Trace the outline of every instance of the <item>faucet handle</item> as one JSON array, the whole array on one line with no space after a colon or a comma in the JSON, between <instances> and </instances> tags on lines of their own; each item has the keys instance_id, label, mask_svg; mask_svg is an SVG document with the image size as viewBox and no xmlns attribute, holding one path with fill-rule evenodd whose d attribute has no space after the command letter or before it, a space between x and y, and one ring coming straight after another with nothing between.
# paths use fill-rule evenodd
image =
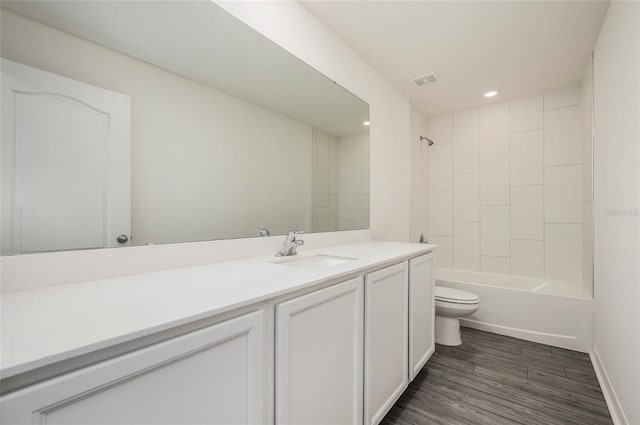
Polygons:
<instances>
[{"instance_id":1,"label":"faucet handle","mask_svg":"<svg viewBox=\"0 0 640 425\"><path fill-rule=\"evenodd\" d=\"M301 230L293 230L289 231L284 242L281 250L276 253L277 257L296 255L296 248L305 244L303 240L297 240L296 237L299 233L300 234L305 232Z\"/></svg>"},{"instance_id":2,"label":"faucet handle","mask_svg":"<svg viewBox=\"0 0 640 425\"><path fill-rule=\"evenodd\" d=\"M265 237L270 236L270 231L266 228L259 228L255 229L258 233L260 237Z\"/></svg>"}]
</instances>

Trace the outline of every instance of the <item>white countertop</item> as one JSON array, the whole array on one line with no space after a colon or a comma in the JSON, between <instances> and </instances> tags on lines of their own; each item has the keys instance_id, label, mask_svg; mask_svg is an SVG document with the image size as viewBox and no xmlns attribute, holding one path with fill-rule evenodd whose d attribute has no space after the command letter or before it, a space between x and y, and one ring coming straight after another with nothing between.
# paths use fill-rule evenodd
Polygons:
<instances>
[{"instance_id":1,"label":"white countertop","mask_svg":"<svg viewBox=\"0 0 640 425\"><path fill-rule=\"evenodd\" d=\"M278 264L276 257L268 256L128 276L3 294L1 305L0 375L2 379L191 322L272 298L282 294L312 286L326 280L354 274L377 265L430 252L436 245L370 241L310 250L300 249L300 257L321 254L356 258L357 260L319 269L311 269Z\"/></svg>"}]
</instances>

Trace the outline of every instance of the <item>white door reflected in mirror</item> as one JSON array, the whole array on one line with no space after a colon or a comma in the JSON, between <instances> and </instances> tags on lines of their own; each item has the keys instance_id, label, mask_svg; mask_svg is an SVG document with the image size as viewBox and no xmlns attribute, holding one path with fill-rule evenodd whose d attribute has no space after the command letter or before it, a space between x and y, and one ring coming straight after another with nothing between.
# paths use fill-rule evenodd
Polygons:
<instances>
[{"instance_id":1,"label":"white door reflected in mirror","mask_svg":"<svg viewBox=\"0 0 640 425\"><path fill-rule=\"evenodd\" d=\"M122 246L128 244L117 240L119 234L129 235L130 229L130 99L126 96L3 59L2 60L2 254L11 254Z\"/></svg>"}]
</instances>

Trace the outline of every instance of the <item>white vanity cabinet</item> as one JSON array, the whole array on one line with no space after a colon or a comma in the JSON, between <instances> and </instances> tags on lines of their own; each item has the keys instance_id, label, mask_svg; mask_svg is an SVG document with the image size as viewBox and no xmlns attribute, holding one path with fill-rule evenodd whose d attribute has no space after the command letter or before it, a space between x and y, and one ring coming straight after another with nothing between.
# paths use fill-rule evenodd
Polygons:
<instances>
[{"instance_id":1,"label":"white vanity cabinet","mask_svg":"<svg viewBox=\"0 0 640 425\"><path fill-rule=\"evenodd\" d=\"M363 388L363 352L364 286L362 276L295 298L276 305L276 397L276 424L362 424Z\"/></svg>"},{"instance_id":2,"label":"white vanity cabinet","mask_svg":"<svg viewBox=\"0 0 640 425\"><path fill-rule=\"evenodd\" d=\"M364 406L365 418L365 425L374 425L379 423L408 385L408 271L407 262L398 264L366 275L365 282L365 398Z\"/></svg>"},{"instance_id":3,"label":"white vanity cabinet","mask_svg":"<svg viewBox=\"0 0 640 425\"><path fill-rule=\"evenodd\" d=\"M435 351L435 297L434 262L434 256L432 252L409 260L409 377L412 381Z\"/></svg>"},{"instance_id":4,"label":"white vanity cabinet","mask_svg":"<svg viewBox=\"0 0 640 425\"><path fill-rule=\"evenodd\" d=\"M274 285L281 274L247 278L241 286L205 285L214 275L194 281L193 293L216 301L216 294L227 302L254 285L255 298L236 297L235 304L219 304L227 309L197 315L198 319L165 322L161 330L129 325L145 310L129 312L129 320L106 324L98 339L92 332L93 326L80 327L85 345L76 345L74 350L60 351L56 362L7 376L2 382L5 393L0 397L0 423L4 425L27 424L206 424L210 425L253 424L339 424L378 425L434 351L434 256L422 246L388 244L394 256L379 256L348 268L349 262L333 269L307 271L278 264L291 287ZM219 265L221 273L231 275L243 269L231 263ZM261 288L265 281L280 289L270 293ZM154 284L174 291L173 280ZM117 333L110 329L125 324L129 332ZM100 347L81 352L92 339ZM143 280L137 295L143 294L149 280ZM356 247L355 252L368 252L369 245ZM29 348L14 342L14 350ZM95 306L100 308L102 299L95 297ZM386 248L386 244L375 243L374 248ZM59 333L60 338L69 337L68 331ZM93 339L83 337L89 331ZM182 300L191 300L183 293Z\"/></svg>"},{"instance_id":5,"label":"white vanity cabinet","mask_svg":"<svg viewBox=\"0 0 640 425\"><path fill-rule=\"evenodd\" d=\"M4 396L1 403L1 423L5 425L22 424L192 424L255 424L268 422L265 413L265 310L261 309L248 313L61 376Z\"/></svg>"}]
</instances>

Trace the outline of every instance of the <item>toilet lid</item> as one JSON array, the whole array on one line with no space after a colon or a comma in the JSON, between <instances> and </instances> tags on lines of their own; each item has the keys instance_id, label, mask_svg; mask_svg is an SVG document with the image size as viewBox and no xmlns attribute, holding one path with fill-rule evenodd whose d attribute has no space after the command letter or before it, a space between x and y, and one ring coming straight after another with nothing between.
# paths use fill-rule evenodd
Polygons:
<instances>
[{"instance_id":1,"label":"toilet lid","mask_svg":"<svg viewBox=\"0 0 640 425\"><path fill-rule=\"evenodd\" d=\"M447 287L435 286L435 299L439 301L449 302L463 304L474 304L479 302L479 297L476 295L465 291Z\"/></svg>"}]
</instances>

